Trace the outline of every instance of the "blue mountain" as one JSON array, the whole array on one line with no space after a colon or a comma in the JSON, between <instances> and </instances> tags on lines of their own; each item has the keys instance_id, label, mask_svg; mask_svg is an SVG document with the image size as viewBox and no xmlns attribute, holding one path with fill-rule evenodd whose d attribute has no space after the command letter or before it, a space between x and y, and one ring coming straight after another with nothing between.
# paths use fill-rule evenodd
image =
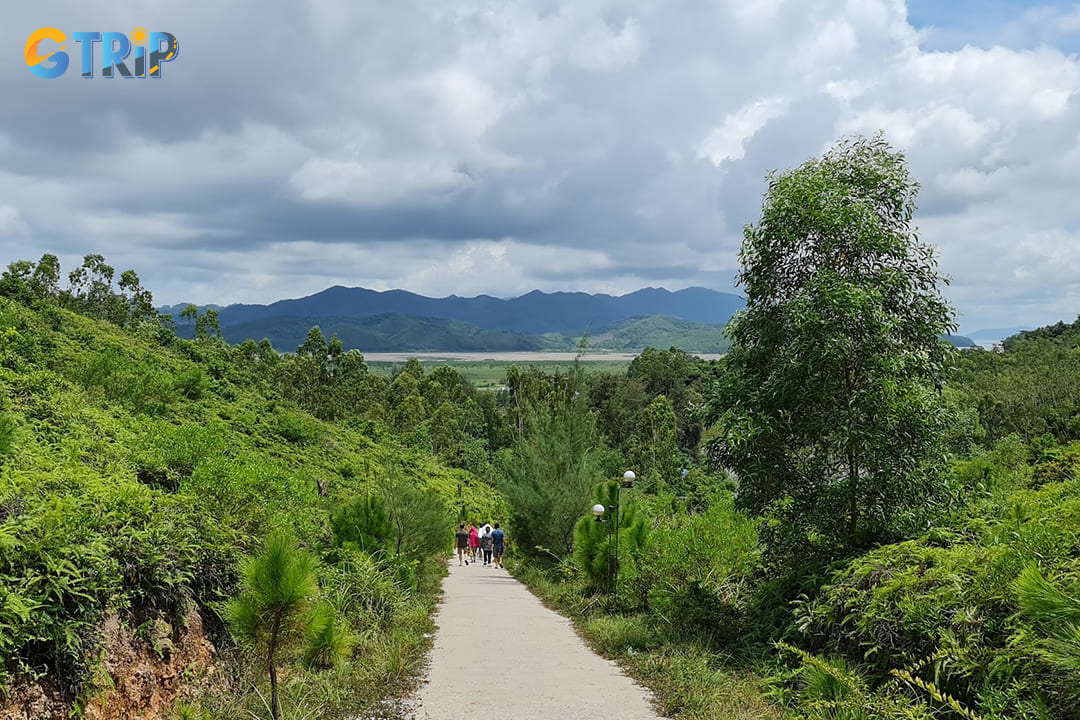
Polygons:
<instances>
[{"instance_id":1,"label":"blue mountain","mask_svg":"<svg viewBox=\"0 0 1080 720\"><path fill-rule=\"evenodd\" d=\"M223 328L276 317L300 317L308 319L402 315L459 321L484 329L536 334L549 333L578 333L606 328L630 317L663 315L706 324L723 325L744 304L740 296L694 287L672 292L662 288L646 288L621 296L575 292L546 293L534 291L516 298L502 299L484 295L468 298L453 295L441 298L433 298L401 290L378 291L335 286L310 296L279 301L266 305L238 304L217 308ZM177 315L182 305L162 309Z\"/></svg>"}]
</instances>

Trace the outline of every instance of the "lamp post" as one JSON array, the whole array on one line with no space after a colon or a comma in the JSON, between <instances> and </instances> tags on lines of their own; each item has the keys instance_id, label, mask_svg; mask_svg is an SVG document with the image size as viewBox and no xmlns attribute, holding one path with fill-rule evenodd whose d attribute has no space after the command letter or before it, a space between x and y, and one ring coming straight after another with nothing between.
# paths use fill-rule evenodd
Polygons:
<instances>
[{"instance_id":1,"label":"lamp post","mask_svg":"<svg viewBox=\"0 0 1080 720\"><path fill-rule=\"evenodd\" d=\"M608 524L608 531L609 541L607 553L607 560L609 587L614 587L613 581L615 570L615 560L611 551L612 546L611 539L614 523L610 522L610 518L605 517L605 513L615 508L606 508L601 504L597 503L592 509L596 522L603 522Z\"/></svg>"},{"instance_id":2,"label":"lamp post","mask_svg":"<svg viewBox=\"0 0 1080 720\"><path fill-rule=\"evenodd\" d=\"M615 518L615 550L614 565L613 598L617 609L617 588L619 565L619 538L621 506L620 493L621 488L632 489L636 474L631 470L627 470L624 474L622 479L616 489Z\"/></svg>"},{"instance_id":3,"label":"lamp post","mask_svg":"<svg viewBox=\"0 0 1080 720\"><path fill-rule=\"evenodd\" d=\"M621 480L616 487L615 503L612 507L606 508L601 504L594 505L592 511L597 522L610 522L608 527L609 537L614 533L614 553L609 549L608 560L609 576L614 600L617 606L617 587L619 564L619 537L621 513L620 507L621 503L621 489L632 489L636 474L628 469L624 474ZM613 517L605 519L604 515L609 512L613 512ZM612 547L609 539L609 548Z\"/></svg>"}]
</instances>

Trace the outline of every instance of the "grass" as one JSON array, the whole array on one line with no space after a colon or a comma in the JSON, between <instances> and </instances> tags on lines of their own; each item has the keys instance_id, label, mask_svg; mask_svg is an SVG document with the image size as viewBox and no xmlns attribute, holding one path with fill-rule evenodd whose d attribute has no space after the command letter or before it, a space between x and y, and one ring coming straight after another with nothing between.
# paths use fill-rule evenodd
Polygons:
<instances>
[{"instance_id":1,"label":"grass","mask_svg":"<svg viewBox=\"0 0 1080 720\"><path fill-rule=\"evenodd\" d=\"M545 373L566 372L573 366L573 361L467 361L445 360L420 360L427 373L442 365L454 368L465 378L479 388L496 389L506 385L506 370L511 366L526 367L535 367ZM586 372L618 374L625 373L630 363L626 361L610 360L585 356L583 361ZM395 369L401 367L404 363L390 362L368 362L368 367L373 374L389 377Z\"/></svg>"}]
</instances>

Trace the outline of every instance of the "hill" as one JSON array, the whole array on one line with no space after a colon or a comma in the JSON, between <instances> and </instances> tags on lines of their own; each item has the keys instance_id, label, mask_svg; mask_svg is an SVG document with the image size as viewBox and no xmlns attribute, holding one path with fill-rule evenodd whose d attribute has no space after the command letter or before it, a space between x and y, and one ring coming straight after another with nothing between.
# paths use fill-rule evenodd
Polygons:
<instances>
[{"instance_id":1,"label":"hill","mask_svg":"<svg viewBox=\"0 0 1080 720\"><path fill-rule=\"evenodd\" d=\"M77 705L88 717L150 717L148 701L166 708L202 684L214 687L198 700L205 712L179 716L206 718L262 717L267 675L225 627L224 603L241 592L245 558L259 551L272 529L285 529L313 559L318 607L332 653L308 664L282 657L289 675L281 690L290 706L310 702L324 718L382 717L379 702L402 691L424 654L452 506L496 516L497 496L469 472L442 465L429 448L406 448L393 427L341 422L340 402L367 403L373 417L395 418L387 381L367 376L363 365L340 363L340 374L351 368L351 396L296 359L264 352L254 355L213 338L192 342L176 338L168 329L135 316L111 322L84 315L131 304L69 294L17 302L30 293L9 276L0 300L0 550L0 717L67 718ZM384 498L382 511L413 526L396 530L396 553L365 553L344 543L333 516L360 498ZM404 429L438 438L440 428L413 414L400 420ZM431 402L417 394L407 399L419 407ZM462 402L477 395L461 387ZM316 686L326 692L311 700Z\"/></svg>"},{"instance_id":2,"label":"hill","mask_svg":"<svg viewBox=\"0 0 1080 720\"><path fill-rule=\"evenodd\" d=\"M573 350L581 339L580 335L553 333L539 335L482 329L459 321L398 315L385 315L363 318L337 317L267 317L223 328L223 336L231 344L268 339L279 352L292 352L303 343L311 327L318 326L325 336L337 335L346 349L357 349L363 352L529 352ZM723 327L658 315L626 319L590 336L590 348L601 350L638 351L648 347L678 347L689 352L720 353L727 351L728 342L723 335ZM190 334L191 327L181 328L182 333Z\"/></svg>"},{"instance_id":3,"label":"hill","mask_svg":"<svg viewBox=\"0 0 1080 720\"><path fill-rule=\"evenodd\" d=\"M468 298L453 295L443 298L432 298L401 290L377 291L367 289L336 286L304 298L283 300L267 305L232 305L218 309L219 319L223 329L260 319L275 317L332 318L399 315L460 321L484 329L536 334L553 333L579 334L584 331L608 327L630 317L654 315L665 315L701 323L723 325L743 304L742 299L735 295L694 287L673 292L660 288L646 288L621 296L598 294L534 291L516 298L502 299L484 295ZM161 308L178 319L182 304Z\"/></svg>"},{"instance_id":4,"label":"hill","mask_svg":"<svg viewBox=\"0 0 1080 720\"><path fill-rule=\"evenodd\" d=\"M532 352L574 350L581 338L579 334L548 333L541 335L484 329L458 321L391 314L371 317L265 317L222 328L223 336L230 344L267 339L278 352L292 352L303 343L312 327L318 326L326 337L337 335L345 349L357 349L363 352ZM723 327L661 315L628 318L590 335L589 344L592 349L633 352L649 347L665 348L676 347L691 353L725 353L729 346ZM942 338L958 347L973 347L974 343L968 338L950 335ZM180 335L192 336L192 326L179 327Z\"/></svg>"},{"instance_id":5,"label":"hill","mask_svg":"<svg viewBox=\"0 0 1080 720\"><path fill-rule=\"evenodd\" d=\"M364 352L439 351L480 352L536 351L566 349L566 342L559 338L548 338L522 333L482 329L462 322L437 318L425 318L391 314L369 317L266 317L223 328L223 334L228 342L236 344L248 339L254 340L269 339L272 345L281 352L293 352L303 342L311 328L317 325L327 337L337 334L346 349L358 349Z\"/></svg>"},{"instance_id":6,"label":"hill","mask_svg":"<svg viewBox=\"0 0 1080 720\"><path fill-rule=\"evenodd\" d=\"M648 347L665 348L676 347L688 352L713 353L725 353L731 344L724 334L724 326L700 323L662 315L628 318L590 337L590 346L601 349L625 351L638 351Z\"/></svg>"},{"instance_id":7,"label":"hill","mask_svg":"<svg viewBox=\"0 0 1080 720\"><path fill-rule=\"evenodd\" d=\"M959 348L971 348L976 346L976 343L970 338L958 335L945 335L941 338Z\"/></svg>"}]
</instances>

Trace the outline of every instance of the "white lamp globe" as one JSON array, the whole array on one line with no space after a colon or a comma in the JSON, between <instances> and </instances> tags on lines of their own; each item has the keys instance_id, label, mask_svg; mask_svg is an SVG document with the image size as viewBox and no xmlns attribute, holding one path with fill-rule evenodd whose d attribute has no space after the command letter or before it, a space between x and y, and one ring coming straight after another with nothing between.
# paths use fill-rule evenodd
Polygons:
<instances>
[{"instance_id":1,"label":"white lamp globe","mask_svg":"<svg viewBox=\"0 0 1080 720\"><path fill-rule=\"evenodd\" d=\"M597 517L599 517L603 515L605 511L605 507L601 504L595 504L592 509L593 514Z\"/></svg>"}]
</instances>

